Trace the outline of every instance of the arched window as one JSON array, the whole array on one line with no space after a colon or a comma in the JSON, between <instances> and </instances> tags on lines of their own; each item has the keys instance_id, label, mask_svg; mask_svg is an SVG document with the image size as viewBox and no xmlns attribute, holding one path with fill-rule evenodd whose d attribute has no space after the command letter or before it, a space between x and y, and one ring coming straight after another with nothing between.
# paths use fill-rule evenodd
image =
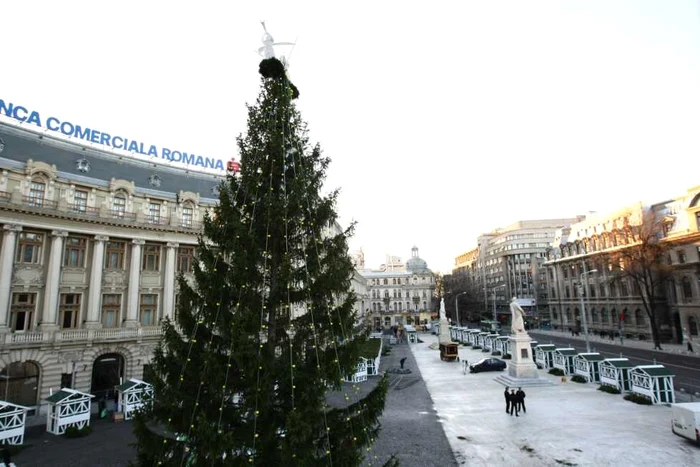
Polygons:
<instances>
[{"instance_id":1,"label":"arched window","mask_svg":"<svg viewBox=\"0 0 700 467\"><path fill-rule=\"evenodd\" d=\"M609 323L609 315L607 310L603 308L601 311L601 321L604 325L605 324Z\"/></svg>"},{"instance_id":2,"label":"arched window","mask_svg":"<svg viewBox=\"0 0 700 467\"><path fill-rule=\"evenodd\" d=\"M690 279L686 276L684 276L682 280L682 286L683 298L686 299L691 299L692 297L692 288Z\"/></svg>"},{"instance_id":3,"label":"arched window","mask_svg":"<svg viewBox=\"0 0 700 467\"><path fill-rule=\"evenodd\" d=\"M635 309L635 321L638 326L643 325L645 324L645 320L643 312L639 309Z\"/></svg>"}]
</instances>

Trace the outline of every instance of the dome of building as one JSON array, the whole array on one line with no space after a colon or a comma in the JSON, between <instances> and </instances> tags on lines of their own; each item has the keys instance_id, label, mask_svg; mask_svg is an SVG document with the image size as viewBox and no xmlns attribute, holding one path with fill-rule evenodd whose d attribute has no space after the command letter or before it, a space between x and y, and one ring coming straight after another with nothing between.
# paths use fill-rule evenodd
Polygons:
<instances>
[{"instance_id":1,"label":"dome of building","mask_svg":"<svg viewBox=\"0 0 700 467\"><path fill-rule=\"evenodd\" d=\"M408 260L406 264L406 269L414 273L418 273L429 272L426 262L418 256L418 249L415 245L412 249L412 254L411 259Z\"/></svg>"}]
</instances>

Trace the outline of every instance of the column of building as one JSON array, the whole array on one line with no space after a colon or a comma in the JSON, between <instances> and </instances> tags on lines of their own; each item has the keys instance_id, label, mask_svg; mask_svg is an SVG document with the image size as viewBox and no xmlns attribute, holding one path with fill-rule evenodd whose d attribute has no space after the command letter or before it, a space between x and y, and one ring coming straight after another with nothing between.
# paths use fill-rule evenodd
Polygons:
<instances>
[{"instance_id":1,"label":"column of building","mask_svg":"<svg viewBox=\"0 0 700 467\"><path fill-rule=\"evenodd\" d=\"M175 280L175 270L176 252L179 245L178 243L169 242L167 245L166 260L164 281L163 302L163 317L172 317L174 313L174 302Z\"/></svg>"},{"instance_id":2,"label":"column of building","mask_svg":"<svg viewBox=\"0 0 700 467\"><path fill-rule=\"evenodd\" d=\"M16 244L17 236L18 232L21 232L22 227L17 225L7 224L3 226L4 234L2 240L2 244L0 247L0 332L9 332L11 282Z\"/></svg>"},{"instance_id":3,"label":"column of building","mask_svg":"<svg viewBox=\"0 0 700 467\"><path fill-rule=\"evenodd\" d=\"M94 329L101 327L100 320L100 305L101 299L103 267L105 243L109 241L109 237L98 235L93 239L93 251L88 294L87 317L85 327Z\"/></svg>"},{"instance_id":4,"label":"column of building","mask_svg":"<svg viewBox=\"0 0 700 467\"><path fill-rule=\"evenodd\" d=\"M134 239L132 243L130 264L128 290L125 327L137 327L139 320L138 312L139 308L140 275L141 269L141 251L145 241Z\"/></svg>"},{"instance_id":5,"label":"column of building","mask_svg":"<svg viewBox=\"0 0 700 467\"><path fill-rule=\"evenodd\" d=\"M46 273L42 318L38 329L44 331L52 331L58 329L57 317L59 285L60 281L61 262L63 251L63 243L68 234L66 231L51 231L52 239L48 267Z\"/></svg>"}]
</instances>

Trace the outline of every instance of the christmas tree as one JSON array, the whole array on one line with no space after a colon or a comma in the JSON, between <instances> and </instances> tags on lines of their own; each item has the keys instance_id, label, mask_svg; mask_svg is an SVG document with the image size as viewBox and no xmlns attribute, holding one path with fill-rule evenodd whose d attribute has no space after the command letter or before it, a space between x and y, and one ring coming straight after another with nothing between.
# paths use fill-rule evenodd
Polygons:
<instances>
[{"instance_id":1,"label":"christmas tree","mask_svg":"<svg viewBox=\"0 0 700 467\"><path fill-rule=\"evenodd\" d=\"M367 334L358 326L351 281L355 268L348 254L347 238L352 234L353 226L344 231L332 229L338 224L335 206L338 193L320 194L329 162L318 145L310 145L306 127L293 101L300 95L288 78L284 64L273 56L260 62L261 91L255 105L249 106L247 133L238 137L240 173L230 173L220 187L219 204L205 220L192 284L180 277L180 297L175 323L165 320L163 339L152 360L154 398L135 419L139 465L254 465L269 466L360 465L378 432L387 389L385 377L375 385L367 381L362 388L342 381L355 372ZM341 394L344 404L329 405L329 393Z\"/></svg>"}]
</instances>

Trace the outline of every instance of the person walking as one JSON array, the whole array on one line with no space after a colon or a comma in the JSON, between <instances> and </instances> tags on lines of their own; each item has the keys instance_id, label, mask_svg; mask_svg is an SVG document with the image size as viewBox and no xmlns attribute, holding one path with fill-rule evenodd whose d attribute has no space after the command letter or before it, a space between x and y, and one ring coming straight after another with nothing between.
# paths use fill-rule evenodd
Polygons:
<instances>
[{"instance_id":1,"label":"person walking","mask_svg":"<svg viewBox=\"0 0 700 467\"><path fill-rule=\"evenodd\" d=\"M505 389L504 394L506 405L506 413L509 414L510 412L511 399L510 398L509 387L506 386Z\"/></svg>"},{"instance_id":2,"label":"person walking","mask_svg":"<svg viewBox=\"0 0 700 467\"><path fill-rule=\"evenodd\" d=\"M525 414L526 413L526 409L524 401L525 397L525 392L521 389L523 388L518 388L518 390L516 393L518 408L518 410L522 410Z\"/></svg>"},{"instance_id":3,"label":"person walking","mask_svg":"<svg viewBox=\"0 0 700 467\"><path fill-rule=\"evenodd\" d=\"M515 389L513 389L509 395L510 403L510 414L512 416L514 412L517 418L519 415L519 410L517 400L517 395Z\"/></svg>"}]
</instances>

